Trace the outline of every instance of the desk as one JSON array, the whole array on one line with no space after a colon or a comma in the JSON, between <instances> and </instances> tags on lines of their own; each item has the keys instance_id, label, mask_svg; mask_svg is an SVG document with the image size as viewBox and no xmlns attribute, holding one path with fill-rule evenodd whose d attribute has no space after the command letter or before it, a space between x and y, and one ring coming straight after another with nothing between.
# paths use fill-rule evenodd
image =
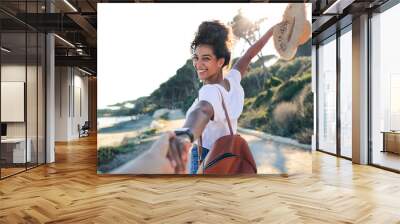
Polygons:
<instances>
[{"instance_id":1,"label":"desk","mask_svg":"<svg viewBox=\"0 0 400 224\"><path fill-rule=\"evenodd\" d=\"M28 143L26 149L26 155L25 152L25 138L6 138L1 140L2 149L1 147L2 152L1 153L2 159L5 159L6 163L20 163L31 162L31 145L32 143L30 138L26 139ZM25 160L27 157L27 161Z\"/></svg>"},{"instance_id":2,"label":"desk","mask_svg":"<svg viewBox=\"0 0 400 224\"><path fill-rule=\"evenodd\" d=\"M382 152L390 152L398 154L400 154L400 131L385 131L380 133L383 133L383 148Z\"/></svg>"}]
</instances>

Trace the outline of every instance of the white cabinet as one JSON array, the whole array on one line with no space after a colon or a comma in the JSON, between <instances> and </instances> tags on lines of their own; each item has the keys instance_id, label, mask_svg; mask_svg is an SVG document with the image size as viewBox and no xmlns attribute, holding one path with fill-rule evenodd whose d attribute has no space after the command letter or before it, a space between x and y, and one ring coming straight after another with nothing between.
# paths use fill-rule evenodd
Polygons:
<instances>
[{"instance_id":1,"label":"white cabinet","mask_svg":"<svg viewBox=\"0 0 400 224\"><path fill-rule=\"evenodd\" d=\"M2 145L7 145L8 147L12 147L12 162L15 163L20 163L31 162L32 160L32 155L31 150L32 142L30 138L27 139L27 143L26 152L25 149L25 138L8 138L6 139L2 139L1 142ZM24 160L27 159L26 161Z\"/></svg>"}]
</instances>

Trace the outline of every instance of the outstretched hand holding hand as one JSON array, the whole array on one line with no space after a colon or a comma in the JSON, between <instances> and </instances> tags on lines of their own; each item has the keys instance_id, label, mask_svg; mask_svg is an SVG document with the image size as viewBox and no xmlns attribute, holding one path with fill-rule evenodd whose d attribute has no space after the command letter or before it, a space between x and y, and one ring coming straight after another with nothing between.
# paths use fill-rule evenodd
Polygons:
<instances>
[{"instance_id":1,"label":"outstretched hand holding hand","mask_svg":"<svg viewBox=\"0 0 400 224\"><path fill-rule=\"evenodd\" d=\"M173 132L166 132L155 142L154 142L149 150L144 153L133 160L114 170L109 173L128 174L182 174L187 173L186 166L187 161L188 157L188 153L191 146L191 143L181 138L176 136Z\"/></svg>"}]
</instances>

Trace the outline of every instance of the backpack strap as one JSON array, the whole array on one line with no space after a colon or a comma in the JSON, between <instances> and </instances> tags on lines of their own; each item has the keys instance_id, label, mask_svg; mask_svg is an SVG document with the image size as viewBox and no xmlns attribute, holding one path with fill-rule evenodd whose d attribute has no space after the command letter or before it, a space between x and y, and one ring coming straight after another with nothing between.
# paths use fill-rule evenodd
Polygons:
<instances>
[{"instance_id":1,"label":"backpack strap","mask_svg":"<svg viewBox=\"0 0 400 224\"><path fill-rule=\"evenodd\" d=\"M220 94L222 101L222 105L225 115L228 124L229 130L231 135L234 135L232 127L229 116L227 110L221 90L220 90L218 86L217 88ZM198 164L200 165L202 162L202 158L201 160L202 154L202 132L199 137L198 152Z\"/></svg>"},{"instance_id":2,"label":"backpack strap","mask_svg":"<svg viewBox=\"0 0 400 224\"><path fill-rule=\"evenodd\" d=\"M224 98L220 89L217 87L221 97L222 101L222 105L225 115L228 125L229 129L231 135L233 135L233 131L230 120L227 110L224 100Z\"/></svg>"}]
</instances>

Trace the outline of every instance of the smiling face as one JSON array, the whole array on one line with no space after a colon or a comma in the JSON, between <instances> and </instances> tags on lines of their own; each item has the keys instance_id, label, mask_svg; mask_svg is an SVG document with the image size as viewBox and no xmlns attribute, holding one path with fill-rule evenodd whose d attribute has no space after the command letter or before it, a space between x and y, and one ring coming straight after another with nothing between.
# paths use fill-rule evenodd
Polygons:
<instances>
[{"instance_id":1,"label":"smiling face","mask_svg":"<svg viewBox=\"0 0 400 224\"><path fill-rule=\"evenodd\" d=\"M197 72L199 79L203 81L207 81L216 77L220 72L224 64L224 58L222 58L218 59L215 54L214 55L213 48L209 45L205 45L201 44L203 45L198 45L195 50L192 57L193 65L195 68Z\"/></svg>"}]
</instances>

